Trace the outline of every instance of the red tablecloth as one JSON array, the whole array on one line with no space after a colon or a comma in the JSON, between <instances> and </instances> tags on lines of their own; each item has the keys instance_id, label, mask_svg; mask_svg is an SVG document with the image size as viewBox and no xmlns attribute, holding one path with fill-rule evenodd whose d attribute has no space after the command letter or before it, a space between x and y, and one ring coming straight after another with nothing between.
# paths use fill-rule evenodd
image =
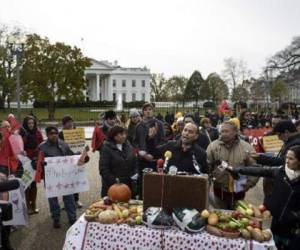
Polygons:
<instances>
[{"instance_id":1,"label":"red tablecloth","mask_svg":"<svg viewBox=\"0 0 300 250\"><path fill-rule=\"evenodd\" d=\"M228 250L251 249L255 250L272 249L276 249L273 240L265 243L259 243L255 241L247 241L241 238L237 239L229 239L212 236L204 231L198 234L189 234L181 231L175 227L169 228L163 231L161 230L148 228L144 226L139 226L131 227L124 224L120 225L112 224L107 225L93 222L93 223L86 222L82 216L67 232L63 250L89 250L100 249L104 250L109 249L142 249L151 250L162 249L164 245L164 249L194 249L200 250L211 249Z\"/></svg>"}]
</instances>

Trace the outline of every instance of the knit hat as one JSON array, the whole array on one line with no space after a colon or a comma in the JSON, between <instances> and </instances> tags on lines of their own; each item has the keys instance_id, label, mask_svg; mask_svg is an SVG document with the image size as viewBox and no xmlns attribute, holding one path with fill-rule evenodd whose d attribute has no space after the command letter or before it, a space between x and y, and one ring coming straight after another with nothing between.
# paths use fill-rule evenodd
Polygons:
<instances>
[{"instance_id":1,"label":"knit hat","mask_svg":"<svg viewBox=\"0 0 300 250\"><path fill-rule=\"evenodd\" d=\"M233 118L229 119L229 122L234 123L232 124L236 125L237 128L240 129L240 123L239 119L235 117L236 118Z\"/></svg>"},{"instance_id":2,"label":"knit hat","mask_svg":"<svg viewBox=\"0 0 300 250\"><path fill-rule=\"evenodd\" d=\"M130 118L139 116L140 115L138 111L135 109L131 109L133 110L130 110L129 118L130 116Z\"/></svg>"}]
</instances>

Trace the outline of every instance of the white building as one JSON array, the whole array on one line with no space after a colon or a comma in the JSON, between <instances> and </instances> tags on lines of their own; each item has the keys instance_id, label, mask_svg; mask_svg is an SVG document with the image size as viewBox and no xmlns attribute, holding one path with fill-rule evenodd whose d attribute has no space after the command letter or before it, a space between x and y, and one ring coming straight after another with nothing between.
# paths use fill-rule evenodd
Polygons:
<instances>
[{"instance_id":1,"label":"white building","mask_svg":"<svg viewBox=\"0 0 300 250\"><path fill-rule=\"evenodd\" d=\"M122 100L126 102L137 101L150 101L150 70L146 68L123 68L117 65L116 60L114 64L112 64L107 61L99 61L91 59L92 64L89 68L85 70L85 75L87 82L87 89L86 96L88 100L95 101L116 101L121 94Z\"/></svg>"}]
</instances>

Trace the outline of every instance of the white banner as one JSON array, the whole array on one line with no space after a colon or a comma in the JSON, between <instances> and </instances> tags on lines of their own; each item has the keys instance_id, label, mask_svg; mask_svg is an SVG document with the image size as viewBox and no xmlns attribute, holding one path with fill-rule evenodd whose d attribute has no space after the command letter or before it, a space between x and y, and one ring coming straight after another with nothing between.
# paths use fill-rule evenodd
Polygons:
<instances>
[{"instance_id":1,"label":"white banner","mask_svg":"<svg viewBox=\"0 0 300 250\"><path fill-rule=\"evenodd\" d=\"M31 161L28 157L22 155L18 155L18 158L22 163L24 171L23 175L21 179L22 180L24 185L24 186L25 191L32 182L33 182L35 176L35 172L37 172L32 168Z\"/></svg>"},{"instance_id":2,"label":"white banner","mask_svg":"<svg viewBox=\"0 0 300 250\"><path fill-rule=\"evenodd\" d=\"M54 197L58 197L66 195L88 191L89 189L89 183L86 174L85 169L85 165L81 166L77 166L77 163L81 155L72 155L74 156L52 157L48 157L44 160L48 163L45 167L45 180L46 196L47 198Z\"/></svg>"},{"instance_id":3,"label":"white banner","mask_svg":"<svg viewBox=\"0 0 300 250\"><path fill-rule=\"evenodd\" d=\"M12 220L3 222L4 225L27 225L28 223L28 215L26 203L24 190L25 190L23 185L21 179L13 177L9 177L9 180L18 179L20 183L20 187L19 188L15 190L9 191L9 202L12 203L13 211L13 218Z\"/></svg>"}]
</instances>

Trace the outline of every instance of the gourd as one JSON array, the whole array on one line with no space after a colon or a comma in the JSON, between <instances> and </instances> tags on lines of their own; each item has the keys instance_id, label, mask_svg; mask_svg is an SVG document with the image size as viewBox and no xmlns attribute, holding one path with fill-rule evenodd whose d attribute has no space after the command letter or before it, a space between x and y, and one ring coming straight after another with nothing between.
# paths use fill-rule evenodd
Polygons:
<instances>
[{"instance_id":1,"label":"gourd","mask_svg":"<svg viewBox=\"0 0 300 250\"><path fill-rule=\"evenodd\" d=\"M126 184L120 183L119 179L117 179L117 183L112 185L108 190L108 196L112 201L117 202L127 202L130 200L131 196L131 191L129 187Z\"/></svg>"}]
</instances>

